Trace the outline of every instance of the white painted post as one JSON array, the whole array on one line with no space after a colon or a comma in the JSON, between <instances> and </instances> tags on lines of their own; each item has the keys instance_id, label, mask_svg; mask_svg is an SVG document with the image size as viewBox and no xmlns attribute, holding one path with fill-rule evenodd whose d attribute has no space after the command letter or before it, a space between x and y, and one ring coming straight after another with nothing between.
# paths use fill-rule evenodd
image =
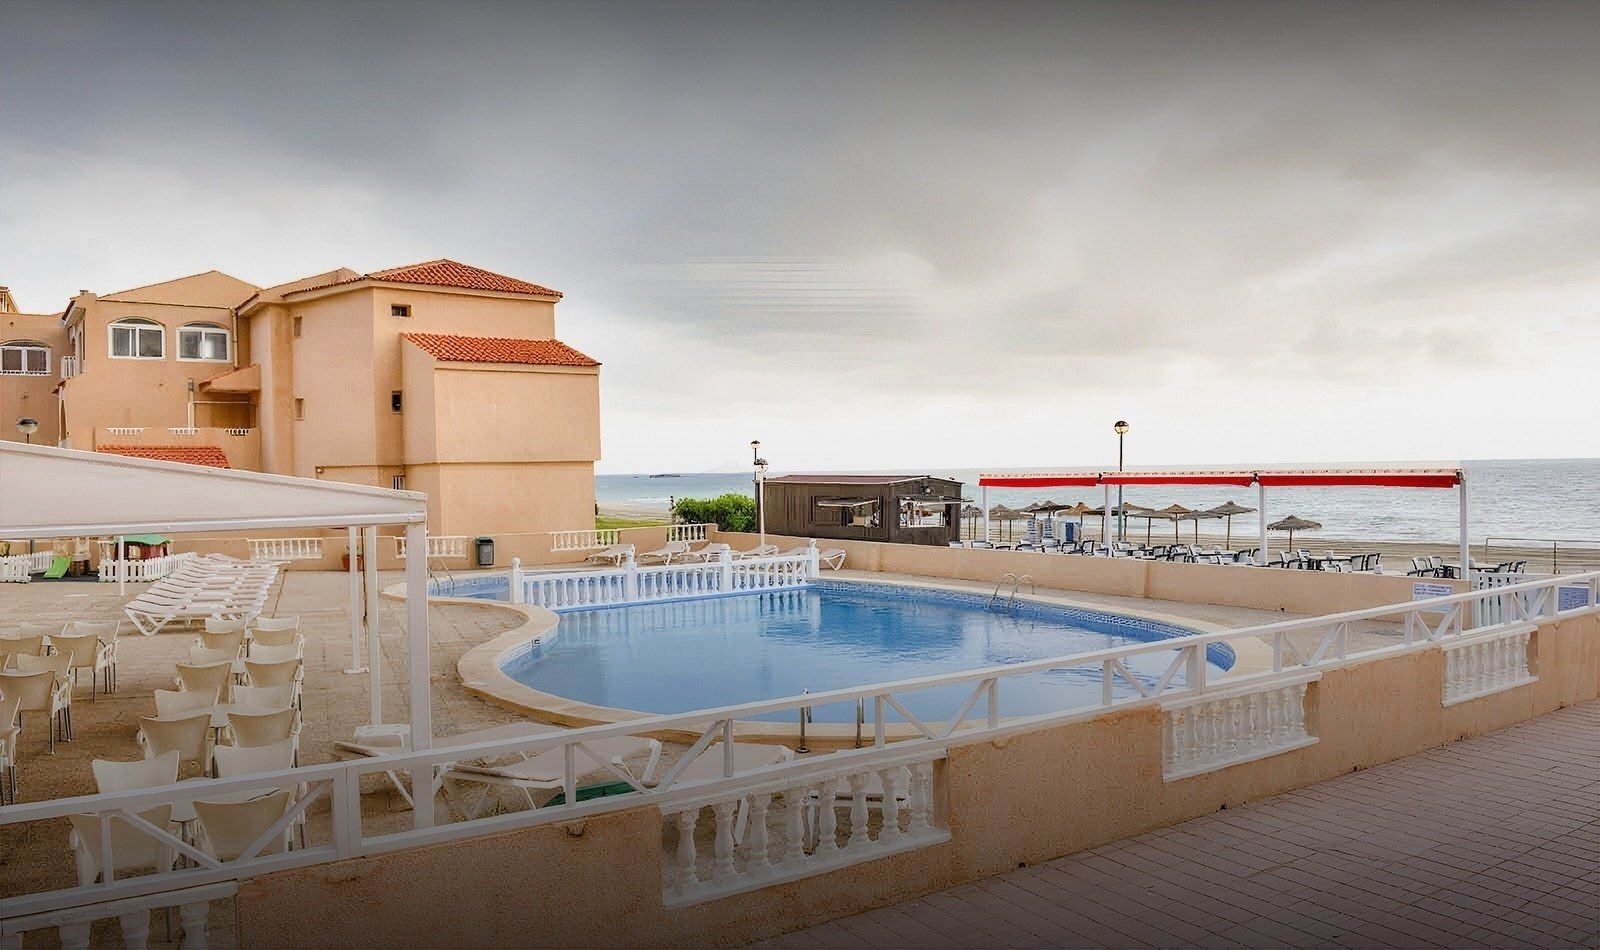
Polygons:
<instances>
[{"instance_id":1,"label":"white painted post","mask_svg":"<svg viewBox=\"0 0 1600 950\"><path fill-rule=\"evenodd\" d=\"M1104 486L1105 502L1104 515L1102 521L1102 541L1106 548L1109 556L1111 552L1111 540L1109 526L1113 508L1112 495L1112 486L1107 482Z\"/></svg>"},{"instance_id":2,"label":"white painted post","mask_svg":"<svg viewBox=\"0 0 1600 950\"><path fill-rule=\"evenodd\" d=\"M348 573L348 606L350 618L351 660L344 673L351 675L358 675L368 671L368 667L362 663L362 628L360 579L357 572L359 547L358 542L358 528L352 526L347 528ZM375 714L371 723L376 724L380 721Z\"/></svg>"},{"instance_id":3,"label":"white painted post","mask_svg":"<svg viewBox=\"0 0 1600 950\"><path fill-rule=\"evenodd\" d=\"M733 575L731 551L726 549L719 552L718 556L719 570L719 591L725 593L733 591Z\"/></svg>"},{"instance_id":4,"label":"white painted post","mask_svg":"<svg viewBox=\"0 0 1600 950\"><path fill-rule=\"evenodd\" d=\"M125 536L118 535L117 544L116 570L119 578L119 595L125 594L127 577L126 559Z\"/></svg>"},{"instance_id":5,"label":"white painted post","mask_svg":"<svg viewBox=\"0 0 1600 950\"><path fill-rule=\"evenodd\" d=\"M820 575L820 562L819 551L817 547L815 539L808 539L806 575L808 579L817 579Z\"/></svg>"},{"instance_id":6,"label":"white painted post","mask_svg":"<svg viewBox=\"0 0 1600 950\"><path fill-rule=\"evenodd\" d=\"M425 523L411 523L406 526L407 547L412 556L407 558L407 617L411 740L413 751L424 751L432 748L430 642L428 627L427 567L427 528ZM423 765L411 771L414 805L413 811L414 827L425 828L433 825L433 769L431 765Z\"/></svg>"},{"instance_id":7,"label":"white painted post","mask_svg":"<svg viewBox=\"0 0 1600 950\"><path fill-rule=\"evenodd\" d=\"M1459 501L1459 535L1460 577L1464 580L1468 578L1468 568L1470 561L1470 551L1468 521L1468 494L1464 470L1459 477L1458 489Z\"/></svg>"},{"instance_id":8,"label":"white painted post","mask_svg":"<svg viewBox=\"0 0 1600 950\"><path fill-rule=\"evenodd\" d=\"M513 557L510 576L510 602L514 604L520 604L524 602L524 581L520 557Z\"/></svg>"},{"instance_id":9,"label":"white painted post","mask_svg":"<svg viewBox=\"0 0 1600 950\"><path fill-rule=\"evenodd\" d=\"M379 594L377 578L377 563L378 551L376 526L369 526L363 529L362 540L362 553L364 568L365 603L364 626L367 642L371 644L379 643ZM379 708L373 706L373 723L377 722L376 714ZM359 651L352 655L359 657Z\"/></svg>"},{"instance_id":10,"label":"white painted post","mask_svg":"<svg viewBox=\"0 0 1600 950\"><path fill-rule=\"evenodd\" d=\"M632 603L639 601L639 589L638 568L633 551L629 551L626 555L623 563L624 577L624 597L626 602Z\"/></svg>"},{"instance_id":11,"label":"white painted post","mask_svg":"<svg viewBox=\"0 0 1600 950\"><path fill-rule=\"evenodd\" d=\"M1268 521L1265 497L1265 486L1258 480L1258 486L1259 548L1259 557L1263 565L1267 563L1268 551L1268 531L1267 527Z\"/></svg>"},{"instance_id":12,"label":"white painted post","mask_svg":"<svg viewBox=\"0 0 1600 950\"><path fill-rule=\"evenodd\" d=\"M982 522L983 526L983 535L981 540L987 542L991 539L990 530L990 514L989 491L988 486L983 486L981 490L981 495L983 514Z\"/></svg>"}]
</instances>

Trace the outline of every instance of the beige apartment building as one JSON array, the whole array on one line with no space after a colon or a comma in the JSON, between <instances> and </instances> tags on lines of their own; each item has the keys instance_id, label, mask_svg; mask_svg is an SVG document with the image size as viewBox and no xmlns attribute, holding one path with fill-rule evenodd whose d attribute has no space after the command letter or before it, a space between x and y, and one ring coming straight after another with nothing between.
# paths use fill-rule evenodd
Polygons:
<instances>
[{"instance_id":1,"label":"beige apartment building","mask_svg":"<svg viewBox=\"0 0 1600 950\"><path fill-rule=\"evenodd\" d=\"M75 448L423 491L429 495L430 530L436 534L537 532L593 526L593 464L599 457L599 363L554 338L558 291L452 261L441 260L366 274L341 269L266 289L215 271L103 295L81 291L59 315L18 314L7 292L0 315L0 438L51 443ZM14 419L37 418L38 431L25 437Z\"/></svg>"}]
</instances>

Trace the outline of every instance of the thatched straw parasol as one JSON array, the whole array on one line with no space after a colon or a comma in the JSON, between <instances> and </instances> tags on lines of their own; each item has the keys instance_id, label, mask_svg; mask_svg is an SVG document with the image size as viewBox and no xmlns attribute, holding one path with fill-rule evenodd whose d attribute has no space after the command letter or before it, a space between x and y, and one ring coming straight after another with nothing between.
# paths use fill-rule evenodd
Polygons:
<instances>
[{"instance_id":1,"label":"thatched straw parasol","mask_svg":"<svg viewBox=\"0 0 1600 950\"><path fill-rule=\"evenodd\" d=\"M971 533L975 538L976 534L977 522L983 515L983 510L974 505L967 504L960 511L960 517L972 519Z\"/></svg>"},{"instance_id":2,"label":"thatched straw parasol","mask_svg":"<svg viewBox=\"0 0 1600 950\"><path fill-rule=\"evenodd\" d=\"M998 520L1006 522L1007 528L1007 539L1011 537L1012 528L1010 523L1027 517L1024 513L1007 507L1002 504L990 509L989 516L991 521Z\"/></svg>"},{"instance_id":3,"label":"thatched straw parasol","mask_svg":"<svg viewBox=\"0 0 1600 950\"><path fill-rule=\"evenodd\" d=\"M1220 505L1207 510L1210 515L1227 519L1225 534L1225 547L1231 548L1231 517L1237 515L1255 512L1256 509L1239 505L1230 500Z\"/></svg>"},{"instance_id":4,"label":"thatched straw parasol","mask_svg":"<svg viewBox=\"0 0 1600 950\"><path fill-rule=\"evenodd\" d=\"M1181 516L1179 520L1188 520L1194 522L1194 533L1193 540L1195 544L1198 544L1198 520L1220 518L1225 517L1210 510L1196 510Z\"/></svg>"},{"instance_id":5,"label":"thatched straw parasol","mask_svg":"<svg viewBox=\"0 0 1600 950\"><path fill-rule=\"evenodd\" d=\"M1268 530L1283 530L1289 533L1287 544L1292 550L1294 531L1299 530L1303 531L1308 530L1319 529L1323 526L1317 522L1306 520L1292 515L1281 520L1268 525Z\"/></svg>"},{"instance_id":6,"label":"thatched straw parasol","mask_svg":"<svg viewBox=\"0 0 1600 950\"><path fill-rule=\"evenodd\" d=\"M1173 521L1174 527L1174 544L1179 541L1179 527L1178 522L1182 520L1184 516L1189 514L1194 510L1180 504L1174 503L1162 509L1157 510L1151 513L1151 517L1158 517ZM1149 541L1149 528L1150 522L1147 522L1147 545Z\"/></svg>"}]
</instances>

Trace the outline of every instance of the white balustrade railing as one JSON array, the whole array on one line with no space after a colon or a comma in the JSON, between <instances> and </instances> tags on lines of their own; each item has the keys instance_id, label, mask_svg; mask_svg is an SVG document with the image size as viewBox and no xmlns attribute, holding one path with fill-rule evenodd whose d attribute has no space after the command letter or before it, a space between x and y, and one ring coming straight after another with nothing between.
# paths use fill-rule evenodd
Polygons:
<instances>
[{"instance_id":1,"label":"white balustrade railing","mask_svg":"<svg viewBox=\"0 0 1600 950\"><path fill-rule=\"evenodd\" d=\"M102 582L148 582L160 579L180 569L197 556L194 552L183 552L153 558L118 560L114 558L103 558L99 563L98 579Z\"/></svg>"},{"instance_id":2,"label":"white balustrade railing","mask_svg":"<svg viewBox=\"0 0 1600 950\"><path fill-rule=\"evenodd\" d=\"M1170 781L1281 753L1316 742L1316 737L1308 731L1306 705L1309 684L1321 678L1320 672L1288 677L1278 677L1265 684L1252 684L1236 689L1226 689L1163 703L1164 778Z\"/></svg>"},{"instance_id":3,"label":"white balustrade railing","mask_svg":"<svg viewBox=\"0 0 1600 950\"><path fill-rule=\"evenodd\" d=\"M177 427L168 427L168 431L172 436L189 437L197 435L198 431L197 427L187 426L179 426Z\"/></svg>"},{"instance_id":4,"label":"white balustrade railing","mask_svg":"<svg viewBox=\"0 0 1600 950\"><path fill-rule=\"evenodd\" d=\"M468 556L468 546L471 538L464 536L430 536L426 540L426 557L430 559L464 558ZM394 537L397 558L404 560L407 556L407 542L404 536Z\"/></svg>"},{"instance_id":5,"label":"white balustrade railing","mask_svg":"<svg viewBox=\"0 0 1600 950\"><path fill-rule=\"evenodd\" d=\"M303 560L317 560L323 558L323 539L315 537L302 537L298 538L282 538L248 539L252 560L282 561Z\"/></svg>"},{"instance_id":6,"label":"white balustrade railing","mask_svg":"<svg viewBox=\"0 0 1600 950\"><path fill-rule=\"evenodd\" d=\"M618 529L576 529L550 532L552 551L579 551L605 548L618 544Z\"/></svg>"},{"instance_id":7,"label":"white balustrade railing","mask_svg":"<svg viewBox=\"0 0 1600 950\"><path fill-rule=\"evenodd\" d=\"M522 570L520 559L514 559L509 577L511 602L531 604L557 610L641 603L783 589L803 586L818 575L817 553L814 548L809 554L733 560L729 552L722 552L716 561L640 567L630 558L619 568L570 572L532 573Z\"/></svg>"},{"instance_id":8,"label":"white balustrade railing","mask_svg":"<svg viewBox=\"0 0 1600 950\"><path fill-rule=\"evenodd\" d=\"M675 524L668 526L668 542L680 541L689 542L703 542L708 539L710 530L716 528L716 524L708 523L692 523L688 524Z\"/></svg>"},{"instance_id":9,"label":"white balustrade railing","mask_svg":"<svg viewBox=\"0 0 1600 950\"><path fill-rule=\"evenodd\" d=\"M228 427L223 429L224 434L231 437L247 437L251 435L254 430L248 427Z\"/></svg>"},{"instance_id":10,"label":"white balustrade railing","mask_svg":"<svg viewBox=\"0 0 1600 950\"><path fill-rule=\"evenodd\" d=\"M663 805L663 900L668 907L682 906L814 875L892 854L949 840L949 830L936 825L934 763L945 757L945 750L936 748L862 761L854 755L835 755L808 762L804 769L763 781L742 783L736 791L702 793L681 804ZM880 817L875 824L869 817L874 810Z\"/></svg>"},{"instance_id":11,"label":"white balustrade railing","mask_svg":"<svg viewBox=\"0 0 1600 950\"><path fill-rule=\"evenodd\" d=\"M1511 689L1534 681L1538 678L1529 665L1529 648L1534 625L1528 624L1481 634L1471 634L1443 646L1446 662L1445 684L1441 704L1448 706Z\"/></svg>"},{"instance_id":12,"label":"white balustrade railing","mask_svg":"<svg viewBox=\"0 0 1600 950\"><path fill-rule=\"evenodd\" d=\"M289 868L393 852L648 806L672 817L711 806L713 810L761 793L770 819L782 818L782 833L757 832L754 801L745 853L718 854L715 816L709 875L697 860L671 859L668 899L685 903L721 888L745 889L831 869L827 842L871 856L888 853L882 837L856 843L858 828L870 839L871 821L860 821L853 775L861 778L870 810L873 774L898 764L927 779L915 766L936 760L952 745L989 741L1126 708L1188 709L1204 740L1172 746L1167 754L1197 766L1221 762L1224 742L1250 742L1259 754L1274 754L1312 739L1306 687L1321 668L1349 662L1350 632L1382 622L1389 641L1360 651L1363 661L1437 647L1454 647L1462 682L1516 681L1518 648L1525 659L1532 622L1463 631L1460 619L1482 597L1531 591L1542 621L1600 613L1600 571L1332 615L1139 643L1048 659L627 721L524 738L503 739L224 779L205 779L164 787L0 807L0 826L31 825L30 833L66 835L60 820L74 814L125 818L146 835L168 835L172 848L197 866L0 899L0 933L13 934L16 920L127 898L145 898ZM715 780L681 782L677 765L652 787L614 767L588 744L616 737L699 732L684 758L691 760L716 740L732 741L736 721L793 720L806 708L859 703L867 711L870 747L745 769L729 760ZM439 789L439 771L454 762L551 752L564 763L563 802L436 825L434 808L417 809L410 830L363 822L362 781L369 776L408 777L412 790ZM266 788L302 787L311 791L291 809L289 821L313 801L329 801L328 821L312 823L308 848L220 862L136 815L161 805ZM1097 700L1041 714L1001 720L999 699L1008 680L1072 667L1099 671L1104 688ZM1205 648L1234 641L1262 641L1274 645L1271 671L1207 683ZM904 802L892 777L883 819L894 813L902 835L927 832L914 822L913 801L937 801L943 792L913 791L909 779ZM911 716L902 695L961 686L947 695L948 719ZM601 772L633 786L629 792L579 801L579 780ZM1224 727L1219 722L1234 698L1255 696L1259 718ZM792 840L789 801L817 802L815 821L807 812L805 830ZM1173 653L1164 674L1134 676L1135 657ZM842 780L851 789L843 806L824 808L826 783ZM753 850L765 834L768 863L785 869L771 874ZM825 857L810 864L791 853L796 839L813 860L820 845ZM1505 639L1499 653L1475 654L1476 643ZM848 838L838 823L837 807L849 807ZM890 729L905 737L888 744ZM784 853L774 862L775 837Z\"/></svg>"},{"instance_id":13,"label":"white balustrade railing","mask_svg":"<svg viewBox=\"0 0 1600 950\"><path fill-rule=\"evenodd\" d=\"M106 431L109 435L121 437L132 437L141 435L145 431L145 427L129 427L120 426L116 427L107 427Z\"/></svg>"}]
</instances>

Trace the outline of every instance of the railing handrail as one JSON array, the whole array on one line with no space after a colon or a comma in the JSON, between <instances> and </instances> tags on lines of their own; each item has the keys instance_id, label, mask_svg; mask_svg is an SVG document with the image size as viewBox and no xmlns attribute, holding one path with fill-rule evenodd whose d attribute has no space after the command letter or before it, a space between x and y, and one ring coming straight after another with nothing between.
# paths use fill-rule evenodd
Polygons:
<instances>
[{"instance_id":1,"label":"railing handrail","mask_svg":"<svg viewBox=\"0 0 1600 950\"><path fill-rule=\"evenodd\" d=\"M212 879L252 875L285 866L362 855L648 805L690 802L697 795L735 790L814 767L828 769L876 759L834 758L850 752L744 771L702 781L676 783L672 772L644 794L613 796L538 809L366 838L359 829L360 802L351 798L363 774L408 771L420 782L442 764L515 752L534 753L614 737L706 728L692 751L703 749L714 736L731 737L735 720L856 698L873 698L874 743L869 755L914 755L935 745L971 741L1138 704L1158 704L1174 696L1206 694L1204 675L1175 687L1172 674L1183 661L1203 670L1204 648L1210 644L1314 628L1343 631L1354 621L1404 614L1407 618L1444 611L1460 616L1459 604L1525 592L1546 591L1540 614L1476 628L1441 627L1440 637L1459 639L1534 627L1540 619L1586 615L1600 610L1600 571L1408 602L1233 630L1197 634L1029 662L833 690L675 714L658 715L539 736L487 741L224 779L211 779L157 788L15 805L0 809L0 826L84 813L109 814L244 789L331 782L335 815L331 843L299 852L244 861L195 874L181 872L117 881L117 894L182 887ZM1120 659L1157 651L1179 651L1171 668L1154 691L1114 697L1108 685L1100 701L1042 714L998 719L998 681L1047 669L1101 664L1108 682ZM887 746L884 729L890 707L904 711L895 696L931 687L975 682L979 685L951 720L942 736L923 728L921 736ZM1213 692L1302 676L1305 671L1348 661L1342 648L1334 655L1320 651L1291 668L1279 659L1271 672L1230 678L1209 689ZM0 918L109 893L107 884L33 894L0 902ZM1587 586L1588 604L1561 613L1552 594L1563 587ZM1440 644L1431 637L1362 651L1365 659ZM987 725L973 709L984 692L990 697Z\"/></svg>"},{"instance_id":2,"label":"railing handrail","mask_svg":"<svg viewBox=\"0 0 1600 950\"><path fill-rule=\"evenodd\" d=\"M1543 538L1534 538L1503 536L1485 536L1484 544L1491 542L1525 542L1546 543L1579 544L1593 545L1600 548L1600 539L1591 538L1585 539Z\"/></svg>"}]
</instances>

